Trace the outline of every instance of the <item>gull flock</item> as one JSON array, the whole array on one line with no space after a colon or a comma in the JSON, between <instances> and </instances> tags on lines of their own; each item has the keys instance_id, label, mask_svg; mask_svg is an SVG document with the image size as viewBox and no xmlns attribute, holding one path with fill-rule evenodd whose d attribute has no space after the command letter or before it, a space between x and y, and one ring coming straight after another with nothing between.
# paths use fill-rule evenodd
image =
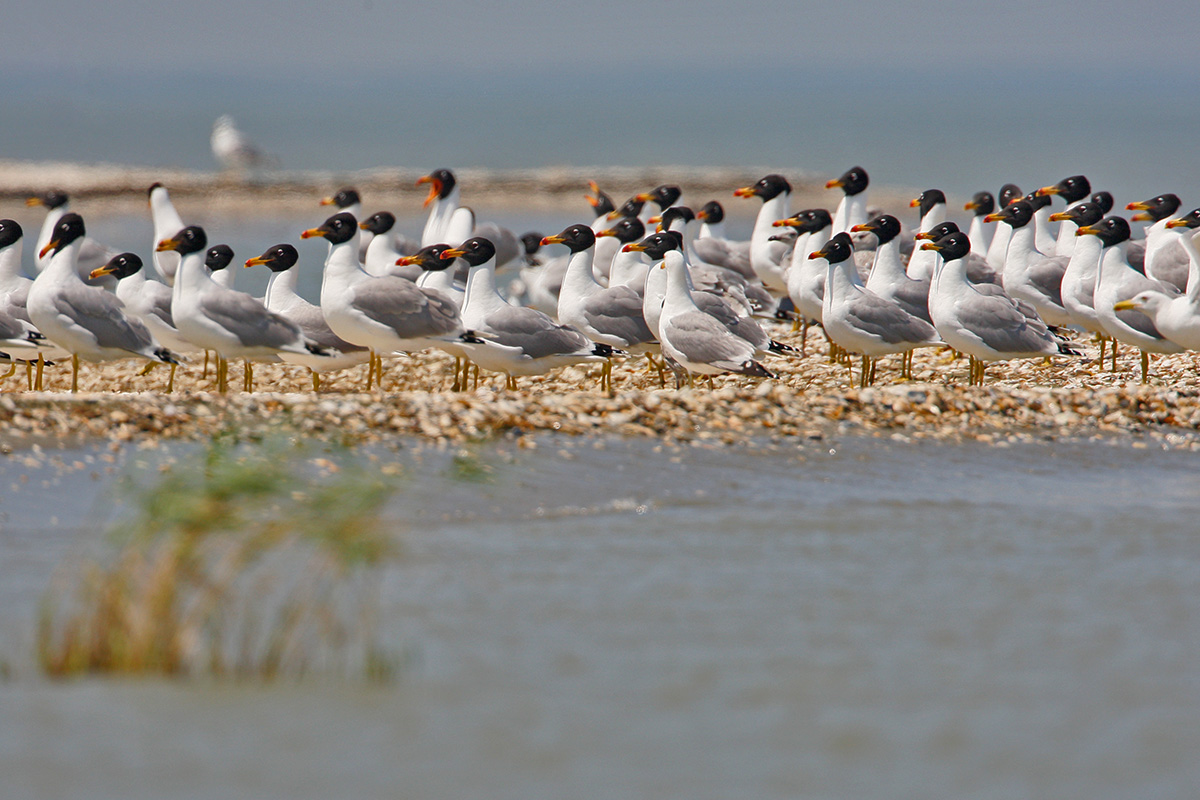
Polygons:
<instances>
[{"instance_id":1,"label":"gull flock","mask_svg":"<svg viewBox=\"0 0 1200 800\"><path fill-rule=\"evenodd\" d=\"M724 373L772 380L771 362L805 353L810 328L820 326L832 359L855 369L860 387L875 383L879 359L897 355L900 379L910 378L916 348L945 348L969 359L969 384L982 384L988 364L1015 359L1078 359L1088 337L1100 342L1100 365L1123 344L1141 352L1141 380L1146 382L1152 355L1200 349L1200 253L1192 237L1200 228L1200 209L1184 214L1174 193L1127 204L1131 220L1112 214L1114 199L1078 174L1025 194L1013 184L972 197L968 231L949 221L945 194L932 188L912 200L916 226L869 207L867 170L857 166L827 183L833 207L792 210L790 181L775 173L730 194L759 205L749 241L727 239L720 200L689 206L678 186L665 183L617 204L593 181L587 218L555 235L520 235L474 217L451 170L437 169L417 182L429 186L427 220L418 237L399 234L390 211L366 212L358 192L350 186L320 201L335 213L297 236L327 244L318 303L297 293L299 255L293 243L276 243L243 264L271 270L264 298L231 288L233 252L181 217L161 183L147 190L154 234L144 257L92 241L64 191L47 190L27 200L48 212L34 241L37 275L21 274L25 233L13 219L0 219L0 362L25 369L27 389L42 390L44 370L70 363L74 393L81 363L133 358L170 365L165 391L173 391L176 369L213 364L214 389L227 392L229 361L244 361L242 390L253 391L255 362L281 362L309 370L315 392L328 372L361 368L364 388L380 387L390 360L433 347L455 357L452 390L466 390L484 372L503 373L507 389L517 389L517 379L577 364L597 364L601 390L611 392L613 367L642 358L664 385L669 371L677 387ZM788 318L799 335L792 345L774 337ZM1129 220L1149 222L1144 238L1135 238ZM496 276L506 268L520 273L505 286ZM547 258L550 245L564 246L568 253Z\"/></svg>"}]
</instances>

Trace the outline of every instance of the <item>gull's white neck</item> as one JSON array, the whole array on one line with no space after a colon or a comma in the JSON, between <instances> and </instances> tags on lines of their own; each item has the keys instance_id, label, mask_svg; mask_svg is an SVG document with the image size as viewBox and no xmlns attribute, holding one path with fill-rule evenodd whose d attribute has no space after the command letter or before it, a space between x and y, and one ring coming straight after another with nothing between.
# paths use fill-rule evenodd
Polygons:
<instances>
[{"instance_id":1,"label":"gull's white neck","mask_svg":"<svg viewBox=\"0 0 1200 800\"><path fill-rule=\"evenodd\" d=\"M867 213L866 192L860 192L853 195L843 195L835 212L832 225L832 234L848 232L854 225L867 223Z\"/></svg>"},{"instance_id":2,"label":"gull's white neck","mask_svg":"<svg viewBox=\"0 0 1200 800\"><path fill-rule=\"evenodd\" d=\"M445 233L449 227L450 219L460 204L460 191L457 183L445 198L440 197L436 198L431 205L430 213L422 232L421 243L422 247L445 242Z\"/></svg>"},{"instance_id":3,"label":"gull's white neck","mask_svg":"<svg viewBox=\"0 0 1200 800\"><path fill-rule=\"evenodd\" d=\"M691 295L691 291L689 287L690 280L685 259L682 253L677 250L671 250L665 255L662 266L666 272L666 287L663 307L662 318L667 319L678 314L698 309Z\"/></svg>"},{"instance_id":4,"label":"gull's white neck","mask_svg":"<svg viewBox=\"0 0 1200 800\"><path fill-rule=\"evenodd\" d=\"M22 247L22 240L19 240L0 250L0 292L9 291L26 280L22 273L21 267Z\"/></svg>"},{"instance_id":5,"label":"gull's white neck","mask_svg":"<svg viewBox=\"0 0 1200 800\"><path fill-rule=\"evenodd\" d=\"M823 297L823 311L825 318L829 318L833 303L860 289L861 285L853 257L836 263L828 262L825 289Z\"/></svg>"},{"instance_id":6,"label":"gull's white neck","mask_svg":"<svg viewBox=\"0 0 1200 800\"><path fill-rule=\"evenodd\" d=\"M36 267L39 272L47 268L52 255L42 256L40 254L46 245L51 241L54 229L58 222L69 210L69 203L65 203L57 208L49 209L38 235L34 254Z\"/></svg>"},{"instance_id":7,"label":"gull's white neck","mask_svg":"<svg viewBox=\"0 0 1200 800\"><path fill-rule=\"evenodd\" d=\"M160 186L156 188L150 193L149 202L153 228L154 243L173 236L185 227L181 217L173 205L165 188ZM152 254L153 265L169 286L173 284L174 278L180 262L180 254L175 251L159 251L155 250Z\"/></svg>"},{"instance_id":8,"label":"gull's white neck","mask_svg":"<svg viewBox=\"0 0 1200 800\"><path fill-rule=\"evenodd\" d=\"M644 253L640 251L625 251L621 248L614 257L610 271L609 286L624 285L643 293L650 264Z\"/></svg>"},{"instance_id":9,"label":"gull's white neck","mask_svg":"<svg viewBox=\"0 0 1200 800\"><path fill-rule=\"evenodd\" d=\"M82 236L56 252L48 255L42 273L38 276L38 280L44 278L46 282L65 283L84 283L77 272L77 262L82 243Z\"/></svg>"},{"instance_id":10,"label":"gull's white neck","mask_svg":"<svg viewBox=\"0 0 1200 800\"><path fill-rule=\"evenodd\" d=\"M560 291L560 298L564 296L571 298L575 301L580 300L601 291L603 287L596 281L593 272L594 248L589 248L570 254L566 271Z\"/></svg>"},{"instance_id":11,"label":"gull's white neck","mask_svg":"<svg viewBox=\"0 0 1200 800\"><path fill-rule=\"evenodd\" d=\"M877 247L874 262L866 283L866 288L872 291L879 292L882 287L904 282L908 278L905 266L901 259L899 247L900 242L897 236L884 244Z\"/></svg>"},{"instance_id":12,"label":"gull's white neck","mask_svg":"<svg viewBox=\"0 0 1200 800\"><path fill-rule=\"evenodd\" d=\"M297 290L298 278L298 270L294 267L278 272L272 271L269 277L264 300L267 307L272 310L278 310L292 306L299 297Z\"/></svg>"},{"instance_id":13,"label":"gull's white neck","mask_svg":"<svg viewBox=\"0 0 1200 800\"><path fill-rule=\"evenodd\" d=\"M1059 224L1053 255L1070 257L1073 253L1079 238L1075 234L1078 228L1077 224L1071 220L1061 220ZM1087 201L1083 199L1068 204L1066 208L1070 210Z\"/></svg>"},{"instance_id":14,"label":"gull's white neck","mask_svg":"<svg viewBox=\"0 0 1200 800\"><path fill-rule=\"evenodd\" d=\"M378 235L373 235L368 243L365 256L364 271L373 276L380 277L389 274L389 269L394 266L400 255L393 245L388 231Z\"/></svg>"},{"instance_id":15,"label":"gull's white neck","mask_svg":"<svg viewBox=\"0 0 1200 800\"><path fill-rule=\"evenodd\" d=\"M1035 211L1032 222L1025 227L1034 226L1035 230L1034 247L1041 253L1047 255L1055 255L1056 241L1051 231L1053 225L1049 219L1052 211L1048 204Z\"/></svg>"},{"instance_id":16,"label":"gull's white neck","mask_svg":"<svg viewBox=\"0 0 1200 800\"><path fill-rule=\"evenodd\" d=\"M699 238L715 238L722 239L726 238L725 231L725 222L722 218L722 221L717 223L703 222L700 227Z\"/></svg>"},{"instance_id":17,"label":"gull's white neck","mask_svg":"<svg viewBox=\"0 0 1200 800\"><path fill-rule=\"evenodd\" d=\"M987 223L983 222L985 215L979 214L973 216L969 226L968 237L971 243L971 251L982 258L989 252L989 246L996 223Z\"/></svg>"},{"instance_id":18,"label":"gull's white neck","mask_svg":"<svg viewBox=\"0 0 1200 800\"><path fill-rule=\"evenodd\" d=\"M461 315L463 326L469 329L483 327L486 319L492 314L509 306L499 293L495 277L495 258L477 266L471 266L468 273L465 298L462 306Z\"/></svg>"},{"instance_id":19,"label":"gull's white neck","mask_svg":"<svg viewBox=\"0 0 1200 800\"><path fill-rule=\"evenodd\" d=\"M929 231L946 221L947 207L945 203L938 202L933 205L920 219L918 232L923 233Z\"/></svg>"},{"instance_id":20,"label":"gull's white neck","mask_svg":"<svg viewBox=\"0 0 1200 800\"><path fill-rule=\"evenodd\" d=\"M1180 243L1188 254L1189 260L1189 270L1185 293L1190 303L1195 306L1200 299L1200 252L1197 248L1190 228L1184 228L1182 233L1179 237Z\"/></svg>"}]
</instances>

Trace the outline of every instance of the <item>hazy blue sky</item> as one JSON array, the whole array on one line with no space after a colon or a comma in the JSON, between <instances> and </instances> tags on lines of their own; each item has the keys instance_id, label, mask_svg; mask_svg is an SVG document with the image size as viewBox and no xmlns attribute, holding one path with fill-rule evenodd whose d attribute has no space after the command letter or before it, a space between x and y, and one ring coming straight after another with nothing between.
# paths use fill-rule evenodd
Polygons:
<instances>
[{"instance_id":1,"label":"hazy blue sky","mask_svg":"<svg viewBox=\"0 0 1200 800\"><path fill-rule=\"evenodd\" d=\"M986 72L1037 61L1052 69L1136 70L1155 80L1200 64L1200 10L1194 1L1170 0L1151 4L1125 0L1095 0L1089 3L1012 0L985 2L785 2L606 0L571 6L549 0L484 3L450 0L419 2L283 0L189 0L183 4L161 0L42 0L7 4L3 16L5 34L0 67L98 67L229 72L250 64L278 70L410 70L554 67L629 72L636 66L829 64L837 59L904 71L956 70Z\"/></svg>"}]
</instances>

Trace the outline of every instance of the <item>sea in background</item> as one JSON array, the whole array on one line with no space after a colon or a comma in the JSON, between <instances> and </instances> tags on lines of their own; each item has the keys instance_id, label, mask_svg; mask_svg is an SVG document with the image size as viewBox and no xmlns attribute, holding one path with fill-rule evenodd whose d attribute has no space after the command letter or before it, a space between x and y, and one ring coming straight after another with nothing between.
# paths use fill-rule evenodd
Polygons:
<instances>
[{"instance_id":1,"label":"sea in background","mask_svg":"<svg viewBox=\"0 0 1200 800\"><path fill-rule=\"evenodd\" d=\"M1172 190L1191 208L1200 203L1200 160L1195 153L1200 122L1200 76L1155 74L1098 64L939 64L917 57L912 72L874 72L834 67L804 71L794 68L638 72L637 65L603 65L549 74L508 70L484 75L438 64L439 70L417 75L359 72L351 65L339 73L165 74L98 70L81 75L41 65L6 75L0 158L215 169L207 139L216 116L232 113L242 129L286 169L349 171L387 166L510 169L555 166L760 166L792 174L833 177L856 163L866 168L877 186L944 189L956 199L1012 181L1028 191L1074 173L1088 174L1095 188L1111 190L1121 204ZM581 51L581 64L596 55Z\"/></svg>"}]
</instances>

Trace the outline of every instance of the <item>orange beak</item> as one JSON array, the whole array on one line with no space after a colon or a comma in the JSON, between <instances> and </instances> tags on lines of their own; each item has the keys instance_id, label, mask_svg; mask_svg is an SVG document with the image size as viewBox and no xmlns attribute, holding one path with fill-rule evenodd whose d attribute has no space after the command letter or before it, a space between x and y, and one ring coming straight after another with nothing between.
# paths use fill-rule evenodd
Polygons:
<instances>
[{"instance_id":1,"label":"orange beak","mask_svg":"<svg viewBox=\"0 0 1200 800\"><path fill-rule=\"evenodd\" d=\"M544 237L541 241L541 245L555 244L564 242L563 237L556 235Z\"/></svg>"},{"instance_id":2,"label":"orange beak","mask_svg":"<svg viewBox=\"0 0 1200 800\"><path fill-rule=\"evenodd\" d=\"M993 213L985 216L984 218L984 222L995 222L999 221L1004 218L998 213Z\"/></svg>"},{"instance_id":3,"label":"orange beak","mask_svg":"<svg viewBox=\"0 0 1200 800\"><path fill-rule=\"evenodd\" d=\"M601 237L608 236L615 237L618 233L613 229L607 229L596 232L595 234L597 237Z\"/></svg>"},{"instance_id":4,"label":"orange beak","mask_svg":"<svg viewBox=\"0 0 1200 800\"><path fill-rule=\"evenodd\" d=\"M646 250L646 247L639 243L632 243L625 245L622 249L623 252L642 252ZM543 244L545 241L543 239Z\"/></svg>"},{"instance_id":5,"label":"orange beak","mask_svg":"<svg viewBox=\"0 0 1200 800\"><path fill-rule=\"evenodd\" d=\"M825 188L829 189L834 188L839 188L843 186L843 182L839 179L831 179L825 184Z\"/></svg>"},{"instance_id":6,"label":"orange beak","mask_svg":"<svg viewBox=\"0 0 1200 800\"><path fill-rule=\"evenodd\" d=\"M917 208L920 207L920 198L915 198L910 201L909 206L913 208Z\"/></svg>"},{"instance_id":7,"label":"orange beak","mask_svg":"<svg viewBox=\"0 0 1200 800\"><path fill-rule=\"evenodd\" d=\"M1069 220L1070 216L1065 212L1056 212L1049 215L1049 220L1054 221L1060 221Z\"/></svg>"},{"instance_id":8,"label":"orange beak","mask_svg":"<svg viewBox=\"0 0 1200 800\"><path fill-rule=\"evenodd\" d=\"M37 197L28 197L25 202L27 207L33 207L43 205L43 201Z\"/></svg>"},{"instance_id":9,"label":"orange beak","mask_svg":"<svg viewBox=\"0 0 1200 800\"><path fill-rule=\"evenodd\" d=\"M933 238L932 234L928 232L920 232L914 236L914 240L932 240Z\"/></svg>"},{"instance_id":10,"label":"orange beak","mask_svg":"<svg viewBox=\"0 0 1200 800\"><path fill-rule=\"evenodd\" d=\"M1035 194L1039 196L1055 195L1060 193L1057 186L1047 186L1038 189Z\"/></svg>"},{"instance_id":11,"label":"orange beak","mask_svg":"<svg viewBox=\"0 0 1200 800\"><path fill-rule=\"evenodd\" d=\"M1125 210L1148 210L1149 208L1148 203L1142 201L1128 203Z\"/></svg>"},{"instance_id":12,"label":"orange beak","mask_svg":"<svg viewBox=\"0 0 1200 800\"><path fill-rule=\"evenodd\" d=\"M318 227L304 230L300 235L304 239L316 237L324 237L324 231Z\"/></svg>"},{"instance_id":13,"label":"orange beak","mask_svg":"<svg viewBox=\"0 0 1200 800\"><path fill-rule=\"evenodd\" d=\"M973 210L977 208L979 204L974 201L970 201L963 205L964 210Z\"/></svg>"},{"instance_id":14,"label":"orange beak","mask_svg":"<svg viewBox=\"0 0 1200 800\"><path fill-rule=\"evenodd\" d=\"M411 256L402 256L395 260L395 265L400 266L406 266L415 263L416 259Z\"/></svg>"},{"instance_id":15,"label":"orange beak","mask_svg":"<svg viewBox=\"0 0 1200 800\"><path fill-rule=\"evenodd\" d=\"M89 279L94 280L101 277L114 274L115 270L107 266L103 266L93 270L89 275Z\"/></svg>"},{"instance_id":16,"label":"orange beak","mask_svg":"<svg viewBox=\"0 0 1200 800\"><path fill-rule=\"evenodd\" d=\"M1135 214L1131 215L1130 220L1133 221L1152 221L1153 217L1145 212L1140 212Z\"/></svg>"},{"instance_id":17,"label":"orange beak","mask_svg":"<svg viewBox=\"0 0 1200 800\"><path fill-rule=\"evenodd\" d=\"M821 249L813 252L807 257L810 259L825 258L826 254L825 250Z\"/></svg>"},{"instance_id":18,"label":"orange beak","mask_svg":"<svg viewBox=\"0 0 1200 800\"><path fill-rule=\"evenodd\" d=\"M1170 228L1187 227L1188 225L1186 221L1181 218L1173 219L1168 221L1165 226L1166 228Z\"/></svg>"},{"instance_id":19,"label":"orange beak","mask_svg":"<svg viewBox=\"0 0 1200 800\"><path fill-rule=\"evenodd\" d=\"M753 186L738 188L733 192L734 196L747 198L756 196L755 190Z\"/></svg>"},{"instance_id":20,"label":"orange beak","mask_svg":"<svg viewBox=\"0 0 1200 800\"><path fill-rule=\"evenodd\" d=\"M440 259L445 260L456 258L465 255L465 250L453 248L443 251L440 256Z\"/></svg>"},{"instance_id":21,"label":"orange beak","mask_svg":"<svg viewBox=\"0 0 1200 800\"><path fill-rule=\"evenodd\" d=\"M431 175L426 175L417 180L416 185L427 183L431 184L429 193L423 203L423 209L436 200L442 189L442 182L437 178Z\"/></svg>"},{"instance_id":22,"label":"orange beak","mask_svg":"<svg viewBox=\"0 0 1200 800\"><path fill-rule=\"evenodd\" d=\"M644 192L638 194L634 196L634 199L644 203L651 201L655 199L653 195L649 193Z\"/></svg>"},{"instance_id":23,"label":"orange beak","mask_svg":"<svg viewBox=\"0 0 1200 800\"><path fill-rule=\"evenodd\" d=\"M800 218L793 217L782 219L773 221L772 226L775 227L781 227L798 225Z\"/></svg>"},{"instance_id":24,"label":"orange beak","mask_svg":"<svg viewBox=\"0 0 1200 800\"><path fill-rule=\"evenodd\" d=\"M263 256L259 256L248 259L243 266L247 268L254 266L268 263L270 259Z\"/></svg>"},{"instance_id":25,"label":"orange beak","mask_svg":"<svg viewBox=\"0 0 1200 800\"><path fill-rule=\"evenodd\" d=\"M179 244L179 240L175 238L166 238L158 242L156 246L156 252L172 251L176 249Z\"/></svg>"},{"instance_id":26,"label":"orange beak","mask_svg":"<svg viewBox=\"0 0 1200 800\"><path fill-rule=\"evenodd\" d=\"M874 228L868 224L858 224L853 226L850 230L853 232L874 231Z\"/></svg>"},{"instance_id":27,"label":"orange beak","mask_svg":"<svg viewBox=\"0 0 1200 800\"><path fill-rule=\"evenodd\" d=\"M1100 233L1099 229L1094 226L1080 226L1076 232L1076 236L1089 235L1097 235Z\"/></svg>"},{"instance_id":28,"label":"orange beak","mask_svg":"<svg viewBox=\"0 0 1200 800\"><path fill-rule=\"evenodd\" d=\"M921 249L925 250L929 250L940 251L941 247L934 242L924 242Z\"/></svg>"}]
</instances>

